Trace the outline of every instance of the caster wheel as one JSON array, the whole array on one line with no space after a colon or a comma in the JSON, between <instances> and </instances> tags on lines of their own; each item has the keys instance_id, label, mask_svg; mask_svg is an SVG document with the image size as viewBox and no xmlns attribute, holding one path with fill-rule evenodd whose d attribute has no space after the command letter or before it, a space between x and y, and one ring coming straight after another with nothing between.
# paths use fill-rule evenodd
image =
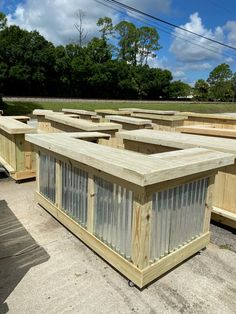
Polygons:
<instances>
[{"instance_id":1,"label":"caster wheel","mask_svg":"<svg viewBox=\"0 0 236 314\"><path fill-rule=\"evenodd\" d=\"M135 287L135 285L130 279L128 282L128 286L131 287Z\"/></svg>"}]
</instances>

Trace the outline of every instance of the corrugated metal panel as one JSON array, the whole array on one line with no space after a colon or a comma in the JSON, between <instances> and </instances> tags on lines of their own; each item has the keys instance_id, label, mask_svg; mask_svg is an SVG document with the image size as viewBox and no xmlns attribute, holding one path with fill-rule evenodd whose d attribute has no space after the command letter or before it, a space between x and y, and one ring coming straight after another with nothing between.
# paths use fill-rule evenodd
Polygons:
<instances>
[{"instance_id":1,"label":"corrugated metal panel","mask_svg":"<svg viewBox=\"0 0 236 314\"><path fill-rule=\"evenodd\" d=\"M167 254L171 251L179 247L195 238L201 234L203 226L205 207L206 195L208 184L208 178L205 178L186 184L179 186L175 188L162 191L153 194L152 211L152 224L151 247L151 251L150 258L152 262Z\"/></svg>"},{"instance_id":2,"label":"corrugated metal panel","mask_svg":"<svg viewBox=\"0 0 236 314\"><path fill-rule=\"evenodd\" d=\"M41 152L39 158L39 168L40 173L39 178L39 187L40 191L43 195L54 203L55 203L55 187L56 167L56 159L49 155L47 155Z\"/></svg>"},{"instance_id":3,"label":"corrugated metal panel","mask_svg":"<svg viewBox=\"0 0 236 314\"><path fill-rule=\"evenodd\" d=\"M63 162L61 163L62 183L62 209L86 229L87 225L87 217L88 195L88 173L73 166L69 164Z\"/></svg>"},{"instance_id":4,"label":"corrugated metal panel","mask_svg":"<svg viewBox=\"0 0 236 314\"><path fill-rule=\"evenodd\" d=\"M109 182L98 177L95 177L95 181L94 224L94 233L98 238L109 246L114 250L127 259L130 259L131 253L131 239L132 225L133 203L133 196L132 192L116 184Z\"/></svg>"}]
</instances>

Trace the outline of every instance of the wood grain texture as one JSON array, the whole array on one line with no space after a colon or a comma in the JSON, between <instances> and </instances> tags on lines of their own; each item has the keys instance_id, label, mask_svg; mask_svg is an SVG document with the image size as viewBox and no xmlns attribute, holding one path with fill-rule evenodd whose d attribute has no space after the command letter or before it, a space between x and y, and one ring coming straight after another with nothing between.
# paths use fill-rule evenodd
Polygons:
<instances>
[{"instance_id":1,"label":"wood grain texture","mask_svg":"<svg viewBox=\"0 0 236 314\"><path fill-rule=\"evenodd\" d=\"M182 162L176 163L171 154L170 159L164 158L160 155L151 157L137 153L87 142L62 135L60 139L52 134L42 135L26 135L28 141L38 146L78 161L82 163L134 183L141 186L145 186L161 182L212 169L216 169L228 165L233 164L234 160L234 155L195 148L195 155L193 150L188 154L186 152L187 157L182 157ZM201 158L198 157L201 151Z\"/></svg>"}]
</instances>

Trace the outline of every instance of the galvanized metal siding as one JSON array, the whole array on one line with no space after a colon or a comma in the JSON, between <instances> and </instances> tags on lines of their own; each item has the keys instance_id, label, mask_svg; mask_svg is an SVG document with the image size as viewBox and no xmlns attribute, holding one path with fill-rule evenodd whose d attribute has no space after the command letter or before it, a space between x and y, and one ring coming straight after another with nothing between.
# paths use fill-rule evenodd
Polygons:
<instances>
[{"instance_id":1,"label":"galvanized metal siding","mask_svg":"<svg viewBox=\"0 0 236 314\"><path fill-rule=\"evenodd\" d=\"M88 173L69 164L63 162L61 163L62 187L62 209L81 225L86 228L87 227L88 193Z\"/></svg>"},{"instance_id":2,"label":"galvanized metal siding","mask_svg":"<svg viewBox=\"0 0 236 314\"><path fill-rule=\"evenodd\" d=\"M208 178L205 178L170 189L153 194L152 211L151 251L150 254L151 263L195 238L201 234L203 227L205 208L206 195L208 184Z\"/></svg>"},{"instance_id":3,"label":"galvanized metal siding","mask_svg":"<svg viewBox=\"0 0 236 314\"><path fill-rule=\"evenodd\" d=\"M45 153L40 153L39 160L39 173L40 171L39 180L39 189L40 193L44 195L47 198L54 203L55 203L55 188L56 168L56 159L53 157L49 155L43 154Z\"/></svg>"},{"instance_id":4,"label":"galvanized metal siding","mask_svg":"<svg viewBox=\"0 0 236 314\"><path fill-rule=\"evenodd\" d=\"M109 246L114 250L127 259L130 259L131 253L131 239L132 225L133 203L133 193L125 188L102 179L98 177L94 178L95 185L94 220L94 233L98 238Z\"/></svg>"}]
</instances>

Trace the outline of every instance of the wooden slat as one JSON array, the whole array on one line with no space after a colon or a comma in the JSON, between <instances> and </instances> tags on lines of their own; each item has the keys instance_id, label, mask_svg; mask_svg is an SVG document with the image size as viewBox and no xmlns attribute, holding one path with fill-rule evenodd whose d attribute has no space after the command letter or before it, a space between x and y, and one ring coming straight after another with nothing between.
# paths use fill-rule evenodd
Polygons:
<instances>
[{"instance_id":1,"label":"wooden slat","mask_svg":"<svg viewBox=\"0 0 236 314\"><path fill-rule=\"evenodd\" d=\"M119 124L106 122L108 123L96 123L89 121L81 119L76 119L69 117L66 115L59 115L56 114L52 115L44 115L47 120L56 122L61 124L65 126L71 127L79 130L88 131L97 131L112 130L116 130L118 131L121 127Z\"/></svg>"},{"instance_id":2,"label":"wooden slat","mask_svg":"<svg viewBox=\"0 0 236 314\"><path fill-rule=\"evenodd\" d=\"M236 139L236 129L227 129L212 127L205 125L194 125L190 126L182 126L177 128L176 131L178 131L182 133L194 134L212 136L219 137Z\"/></svg>"},{"instance_id":3,"label":"wooden slat","mask_svg":"<svg viewBox=\"0 0 236 314\"><path fill-rule=\"evenodd\" d=\"M2 116L0 118L0 128L9 134L19 134L32 133L36 133L36 129L33 128L28 125L10 117L6 117Z\"/></svg>"},{"instance_id":4,"label":"wooden slat","mask_svg":"<svg viewBox=\"0 0 236 314\"><path fill-rule=\"evenodd\" d=\"M229 120L236 121L236 116L231 114L227 115L228 114L205 114L201 113L187 112L181 112L180 115L183 115L189 117L201 118L205 118L215 120L213 119L225 120Z\"/></svg>"},{"instance_id":5,"label":"wooden slat","mask_svg":"<svg viewBox=\"0 0 236 314\"><path fill-rule=\"evenodd\" d=\"M124 131L117 133L117 137L120 138L135 141L141 143L146 143L163 146L166 146L178 149L184 149L196 147L199 147L216 150L224 152L231 153L236 155L236 140L232 139L226 139L222 140L221 138L214 137L210 137L199 135L186 134L154 130L142 129L143 130L131 131Z\"/></svg>"},{"instance_id":6,"label":"wooden slat","mask_svg":"<svg viewBox=\"0 0 236 314\"><path fill-rule=\"evenodd\" d=\"M133 117L122 116L116 115L106 115L105 118L110 121L114 121L120 123L118 122L124 123L136 125L138 126L143 125L149 125L151 126L152 121L148 119L141 119Z\"/></svg>"},{"instance_id":7,"label":"wooden slat","mask_svg":"<svg viewBox=\"0 0 236 314\"><path fill-rule=\"evenodd\" d=\"M133 113L132 112L131 117L135 117L145 119L150 119L154 122L161 120L162 121L171 121L169 122L176 121L183 121L187 118L186 117L177 115L167 115L153 114L137 113Z\"/></svg>"},{"instance_id":8,"label":"wooden slat","mask_svg":"<svg viewBox=\"0 0 236 314\"><path fill-rule=\"evenodd\" d=\"M96 116L96 112L92 111L85 110L75 109L68 109L64 108L63 107L62 112L67 113L73 113L78 114L82 116L85 115Z\"/></svg>"},{"instance_id":9,"label":"wooden slat","mask_svg":"<svg viewBox=\"0 0 236 314\"><path fill-rule=\"evenodd\" d=\"M125 116L129 115L128 116L131 114L130 111L127 111L125 110L121 112L117 110L102 109L98 109L94 111L99 115L103 116L110 115L127 115Z\"/></svg>"},{"instance_id":10,"label":"wooden slat","mask_svg":"<svg viewBox=\"0 0 236 314\"><path fill-rule=\"evenodd\" d=\"M143 109L141 108L119 108L119 111L129 111L133 113L145 113L143 114L147 113L150 114L167 115L174 115L179 113L179 111L162 110Z\"/></svg>"}]
</instances>

